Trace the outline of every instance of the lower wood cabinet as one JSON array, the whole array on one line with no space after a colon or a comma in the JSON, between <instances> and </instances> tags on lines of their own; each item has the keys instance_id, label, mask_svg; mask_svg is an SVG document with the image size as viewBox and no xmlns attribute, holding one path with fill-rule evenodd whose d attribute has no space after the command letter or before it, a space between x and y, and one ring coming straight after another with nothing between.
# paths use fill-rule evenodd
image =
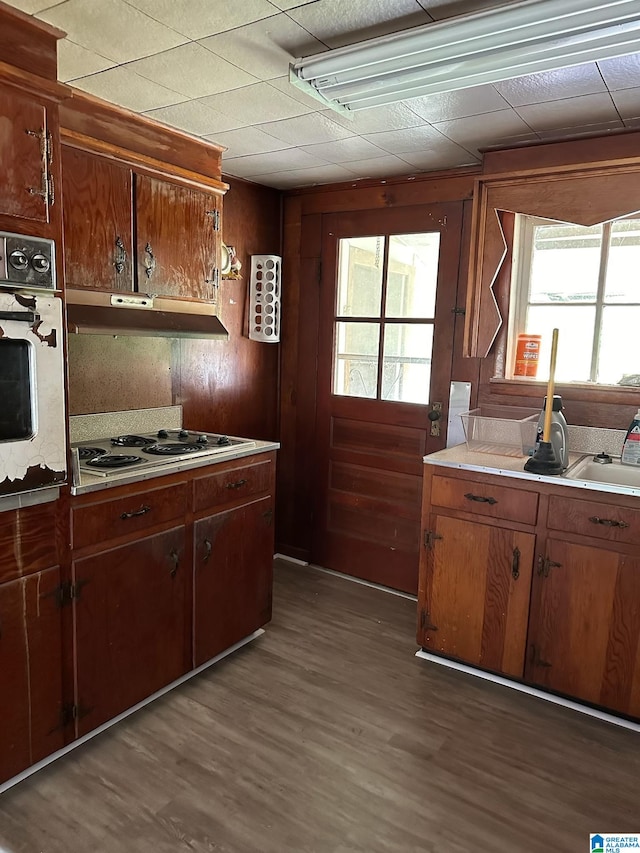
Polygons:
<instances>
[{"instance_id":1,"label":"lower wood cabinet","mask_svg":"<svg viewBox=\"0 0 640 853\"><path fill-rule=\"evenodd\" d=\"M64 742L63 729L61 613L58 603L58 590L60 582L60 569L53 567L0 585L0 784L63 746Z\"/></svg>"},{"instance_id":2,"label":"lower wood cabinet","mask_svg":"<svg viewBox=\"0 0 640 853\"><path fill-rule=\"evenodd\" d=\"M554 536L548 539L534 585L529 650L525 679L535 684L635 717L640 717L640 554L632 555L610 548L568 542Z\"/></svg>"},{"instance_id":3,"label":"lower wood cabinet","mask_svg":"<svg viewBox=\"0 0 640 853\"><path fill-rule=\"evenodd\" d=\"M181 526L73 562L75 641L78 735L82 735L142 700L190 670L190 650L185 599L190 577L190 566L185 563L185 527Z\"/></svg>"},{"instance_id":4,"label":"lower wood cabinet","mask_svg":"<svg viewBox=\"0 0 640 853\"><path fill-rule=\"evenodd\" d=\"M273 498L268 496L248 504L223 511L197 521L194 528L194 665L199 666L266 623L271 619L273 542Z\"/></svg>"},{"instance_id":5,"label":"lower wood cabinet","mask_svg":"<svg viewBox=\"0 0 640 853\"><path fill-rule=\"evenodd\" d=\"M426 464L423 487L423 546L420 565L417 642L426 650L511 677L620 714L640 719L640 508L635 497L570 488L561 481L553 485Z\"/></svg>"},{"instance_id":6,"label":"lower wood cabinet","mask_svg":"<svg viewBox=\"0 0 640 853\"><path fill-rule=\"evenodd\" d=\"M535 543L535 535L453 518L432 515L426 543L426 563L420 586L419 642L423 647L455 657L477 666L520 677L524 669L530 589Z\"/></svg>"}]
</instances>

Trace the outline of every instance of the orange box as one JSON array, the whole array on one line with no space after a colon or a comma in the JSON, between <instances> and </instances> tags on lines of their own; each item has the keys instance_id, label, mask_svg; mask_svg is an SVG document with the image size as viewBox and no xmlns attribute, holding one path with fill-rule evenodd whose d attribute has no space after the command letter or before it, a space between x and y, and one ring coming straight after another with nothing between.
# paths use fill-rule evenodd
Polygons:
<instances>
[{"instance_id":1,"label":"orange box","mask_svg":"<svg viewBox=\"0 0 640 853\"><path fill-rule=\"evenodd\" d=\"M518 334L515 362L514 376L536 377L541 343L541 335L527 334Z\"/></svg>"}]
</instances>

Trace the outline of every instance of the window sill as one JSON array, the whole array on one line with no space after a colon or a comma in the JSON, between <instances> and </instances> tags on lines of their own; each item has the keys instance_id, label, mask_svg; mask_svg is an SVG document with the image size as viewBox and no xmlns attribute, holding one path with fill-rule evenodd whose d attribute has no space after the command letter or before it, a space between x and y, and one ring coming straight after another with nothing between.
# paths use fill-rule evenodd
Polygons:
<instances>
[{"instance_id":1,"label":"window sill","mask_svg":"<svg viewBox=\"0 0 640 853\"><path fill-rule=\"evenodd\" d=\"M591 383L555 383L555 392L568 399L594 403L601 402L630 406L637 405L640 398L640 387L609 385L599 385ZM530 379L506 379L502 377L490 378L490 386L492 391L507 396L532 396L543 397L546 392L547 382Z\"/></svg>"}]
</instances>

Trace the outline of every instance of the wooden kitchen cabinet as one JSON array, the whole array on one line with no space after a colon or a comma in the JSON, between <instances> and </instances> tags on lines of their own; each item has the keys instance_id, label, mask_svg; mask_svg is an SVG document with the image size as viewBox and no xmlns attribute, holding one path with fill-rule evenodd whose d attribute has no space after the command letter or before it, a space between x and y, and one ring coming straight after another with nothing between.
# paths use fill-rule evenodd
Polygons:
<instances>
[{"instance_id":1,"label":"wooden kitchen cabinet","mask_svg":"<svg viewBox=\"0 0 640 853\"><path fill-rule=\"evenodd\" d=\"M59 562L56 537L57 502L52 502L5 511L0 514L0 584L46 569Z\"/></svg>"},{"instance_id":2,"label":"wooden kitchen cabinet","mask_svg":"<svg viewBox=\"0 0 640 853\"><path fill-rule=\"evenodd\" d=\"M55 185L51 167L53 162L53 142L45 102L26 93L0 86L0 162L2 166L2 179L0 183L0 214L41 223L49 223L50 206L55 203Z\"/></svg>"},{"instance_id":3,"label":"wooden kitchen cabinet","mask_svg":"<svg viewBox=\"0 0 640 853\"><path fill-rule=\"evenodd\" d=\"M130 169L109 159L63 145L62 162L64 188L65 277L67 287L115 291L132 291L134 287L133 272L133 248L132 173Z\"/></svg>"},{"instance_id":4,"label":"wooden kitchen cabinet","mask_svg":"<svg viewBox=\"0 0 640 853\"><path fill-rule=\"evenodd\" d=\"M220 245L221 196L144 175L137 174L135 178L137 279L139 291L160 295L211 300L216 298L220 261Z\"/></svg>"},{"instance_id":5,"label":"wooden kitchen cabinet","mask_svg":"<svg viewBox=\"0 0 640 853\"><path fill-rule=\"evenodd\" d=\"M190 651L186 596L191 574L185 553L185 527L182 525L94 555L74 560L73 568L78 737L141 701L187 672L190 667Z\"/></svg>"},{"instance_id":6,"label":"wooden kitchen cabinet","mask_svg":"<svg viewBox=\"0 0 640 853\"><path fill-rule=\"evenodd\" d=\"M534 586L526 680L566 695L634 717L640 717L640 555L627 552L599 543L579 544L567 541L555 534L547 540L545 552L540 559Z\"/></svg>"},{"instance_id":7,"label":"wooden kitchen cabinet","mask_svg":"<svg viewBox=\"0 0 640 853\"><path fill-rule=\"evenodd\" d=\"M63 746L62 656L61 621L58 593L60 582L60 568L52 568L0 585L0 703L2 718L0 728L0 784Z\"/></svg>"},{"instance_id":8,"label":"wooden kitchen cabinet","mask_svg":"<svg viewBox=\"0 0 640 853\"><path fill-rule=\"evenodd\" d=\"M220 512L196 522L194 529L194 665L198 666L250 634L271 619L273 542L273 497L267 496L248 504Z\"/></svg>"},{"instance_id":9,"label":"wooden kitchen cabinet","mask_svg":"<svg viewBox=\"0 0 640 853\"><path fill-rule=\"evenodd\" d=\"M420 582L419 642L424 648L442 653L470 664L517 677L522 677L524 668L530 588L536 536L529 533L433 514L430 521Z\"/></svg>"}]
</instances>

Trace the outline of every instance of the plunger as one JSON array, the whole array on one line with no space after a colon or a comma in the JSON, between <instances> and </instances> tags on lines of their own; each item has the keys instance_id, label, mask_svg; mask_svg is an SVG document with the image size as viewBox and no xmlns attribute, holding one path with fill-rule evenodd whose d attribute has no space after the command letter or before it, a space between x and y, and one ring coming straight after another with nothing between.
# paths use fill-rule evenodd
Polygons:
<instances>
[{"instance_id":1,"label":"plunger","mask_svg":"<svg viewBox=\"0 0 640 853\"><path fill-rule=\"evenodd\" d=\"M562 461L557 458L551 440L551 429L553 405L552 404L554 392L558 337L558 329L553 329L549 377L547 389L547 402L543 430L543 437L534 453L525 464L524 469L532 473L550 475L560 475L563 470Z\"/></svg>"}]
</instances>

